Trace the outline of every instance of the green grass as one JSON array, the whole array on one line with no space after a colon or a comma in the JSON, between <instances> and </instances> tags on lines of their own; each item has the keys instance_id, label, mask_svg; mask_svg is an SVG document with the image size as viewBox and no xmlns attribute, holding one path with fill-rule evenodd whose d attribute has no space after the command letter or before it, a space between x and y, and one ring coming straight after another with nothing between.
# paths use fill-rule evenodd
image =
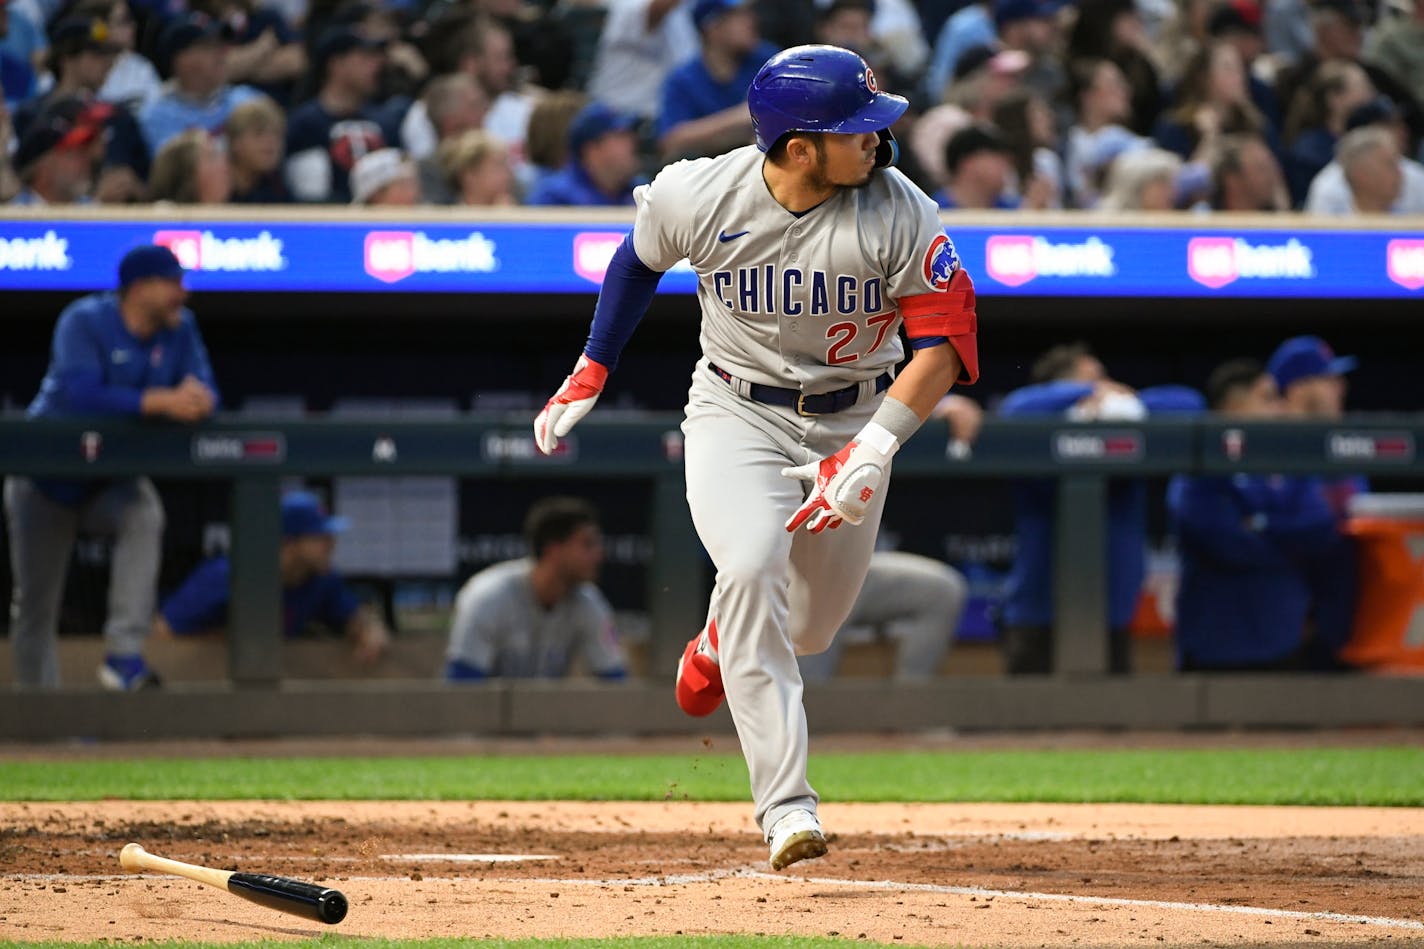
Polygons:
<instances>
[{"instance_id":1,"label":"green grass","mask_svg":"<svg viewBox=\"0 0 1424 949\"><path fill-rule=\"evenodd\" d=\"M967 801L1106 802L1424 806L1424 747L1315 748L1311 749L983 751L812 755L809 776L826 801L962 802ZM678 800L743 801L749 798L746 768L739 755L711 754L694 756L513 756L414 758L385 757L165 759L0 763L0 801L54 801L111 798L156 799Z\"/></svg>"}]
</instances>

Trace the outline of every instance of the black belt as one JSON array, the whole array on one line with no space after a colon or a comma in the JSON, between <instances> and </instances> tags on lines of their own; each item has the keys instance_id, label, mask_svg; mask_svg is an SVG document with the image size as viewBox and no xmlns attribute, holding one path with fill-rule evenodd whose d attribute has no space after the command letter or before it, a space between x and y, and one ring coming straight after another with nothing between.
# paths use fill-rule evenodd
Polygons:
<instances>
[{"instance_id":1,"label":"black belt","mask_svg":"<svg viewBox=\"0 0 1424 949\"><path fill-rule=\"evenodd\" d=\"M794 409L801 416L812 416L836 413L857 404L861 384L857 383L830 392L808 395L796 389L784 388L756 383L748 383L748 397L761 403ZM890 386L892 379L888 372L882 374L874 380L875 393L882 392ZM731 386L737 380L734 376L714 364L709 363L709 368Z\"/></svg>"}]
</instances>

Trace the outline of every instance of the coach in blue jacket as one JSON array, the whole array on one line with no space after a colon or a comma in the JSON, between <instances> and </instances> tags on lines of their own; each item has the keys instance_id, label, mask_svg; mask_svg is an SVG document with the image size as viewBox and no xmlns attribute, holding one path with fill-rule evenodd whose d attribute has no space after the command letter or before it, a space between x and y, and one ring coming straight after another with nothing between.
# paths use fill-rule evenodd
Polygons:
<instances>
[{"instance_id":1,"label":"coach in blue jacket","mask_svg":"<svg viewBox=\"0 0 1424 949\"><path fill-rule=\"evenodd\" d=\"M1005 417L1060 416L1070 420L1137 421L1149 415L1201 411L1205 403L1197 391L1182 386L1161 386L1135 391L1109 378L1101 362L1081 342L1052 348L1034 364L1031 375L1035 383L1009 393L998 410ZM1053 580L1056 483L1048 478L1015 482L1014 497L1017 548L1000 617L1006 669L1010 674L1046 674L1052 671ZM1109 670L1120 675L1130 670L1129 624L1134 613L1145 572L1146 522L1146 487L1140 479L1116 479L1109 483L1107 557L1110 650Z\"/></svg>"},{"instance_id":2,"label":"coach in blue jacket","mask_svg":"<svg viewBox=\"0 0 1424 949\"><path fill-rule=\"evenodd\" d=\"M1251 671L1301 668L1307 663L1306 625L1311 599L1307 568L1319 552L1337 541L1336 522L1320 478L1237 474L1196 477L1177 476L1169 485L1168 506L1180 542L1181 575L1176 607L1177 662L1182 671ZM1247 419L1279 417L1281 410L1275 382L1260 364L1252 360L1233 360L1216 369L1207 383L1208 398L1214 411Z\"/></svg>"},{"instance_id":3,"label":"coach in blue jacket","mask_svg":"<svg viewBox=\"0 0 1424 949\"><path fill-rule=\"evenodd\" d=\"M55 687L59 682L57 636L58 617L70 556L79 530L114 536L107 619L103 631L107 656L99 669L100 683L112 689L137 689L158 683L140 653L154 614L164 518L162 502L148 478L62 480L7 477L3 485L13 579L11 638L18 686ZM130 251L118 265L118 291L93 294L75 301L61 313L54 333L50 365L27 415L33 418L155 416L191 423L210 416L219 401L209 360L192 313L186 308L182 266L168 248L147 244ZM102 433L86 433L73 448L90 458L103 454Z\"/></svg>"}]
</instances>

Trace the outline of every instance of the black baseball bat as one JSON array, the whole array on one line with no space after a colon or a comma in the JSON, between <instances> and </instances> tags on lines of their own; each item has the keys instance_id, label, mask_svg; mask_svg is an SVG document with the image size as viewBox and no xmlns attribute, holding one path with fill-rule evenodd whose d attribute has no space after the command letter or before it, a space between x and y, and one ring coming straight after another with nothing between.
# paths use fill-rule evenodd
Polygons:
<instances>
[{"instance_id":1,"label":"black baseball bat","mask_svg":"<svg viewBox=\"0 0 1424 949\"><path fill-rule=\"evenodd\" d=\"M122 850L120 856L121 865L128 870L148 870L173 874L224 889L240 897L267 907L328 924L336 924L344 919L348 910L348 901L340 891L281 876L223 870L185 863L151 854L136 843L129 843Z\"/></svg>"}]
</instances>

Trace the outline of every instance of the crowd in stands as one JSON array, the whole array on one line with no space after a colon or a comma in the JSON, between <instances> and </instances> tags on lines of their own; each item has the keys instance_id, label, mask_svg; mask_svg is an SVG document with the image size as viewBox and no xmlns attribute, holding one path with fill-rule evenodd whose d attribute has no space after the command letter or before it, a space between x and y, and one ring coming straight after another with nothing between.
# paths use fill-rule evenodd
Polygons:
<instances>
[{"instance_id":1,"label":"crowd in stands","mask_svg":"<svg viewBox=\"0 0 1424 949\"><path fill-rule=\"evenodd\" d=\"M894 129L904 146L899 167L946 208L1287 211L1327 214L1424 212L1424 106L1424 2L1405 0L643 0L3 0L0 14L0 201L16 204L231 203L624 205L636 185L668 160L720 153L752 140L745 90L756 70L775 50L810 41L855 48L872 64L882 89L908 96L912 108Z\"/></svg>"}]
</instances>

